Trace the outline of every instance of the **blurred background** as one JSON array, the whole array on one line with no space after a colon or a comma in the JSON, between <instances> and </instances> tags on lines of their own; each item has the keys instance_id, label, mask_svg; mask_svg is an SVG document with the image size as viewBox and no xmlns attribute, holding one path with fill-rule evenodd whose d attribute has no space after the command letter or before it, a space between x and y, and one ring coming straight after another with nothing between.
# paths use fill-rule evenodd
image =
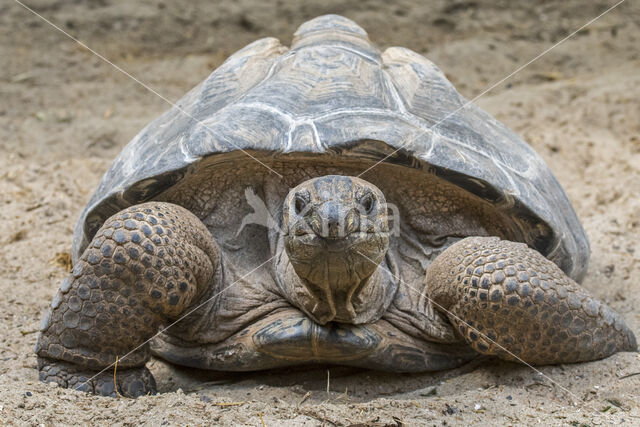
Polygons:
<instances>
[{"instance_id":1,"label":"blurred background","mask_svg":"<svg viewBox=\"0 0 640 427\"><path fill-rule=\"evenodd\" d=\"M28 0L27 5L174 102L205 77L231 54L257 38L271 36L288 45L296 28L306 20L325 13L341 14L358 22L380 47L403 46L425 55L441 68L463 95L471 98L496 81L507 75L614 4L606 1L455 1L385 0L355 1L333 0L309 1L214 1L206 0L184 1L152 0L143 2L120 0ZM1 67L0 143L9 151L32 155L40 153L65 158L80 148L98 156L115 154L141 127L168 107L166 103L11 0L0 1ZM491 95L523 84L568 79L585 72L601 73L607 69L638 58L640 10L636 2L628 1L612 13L600 19L492 91Z\"/></svg>"}]
</instances>

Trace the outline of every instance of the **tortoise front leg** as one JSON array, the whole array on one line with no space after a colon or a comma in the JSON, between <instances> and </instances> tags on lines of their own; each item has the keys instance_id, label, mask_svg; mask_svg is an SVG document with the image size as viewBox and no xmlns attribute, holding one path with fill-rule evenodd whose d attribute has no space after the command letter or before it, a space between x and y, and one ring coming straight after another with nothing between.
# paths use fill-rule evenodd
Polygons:
<instances>
[{"instance_id":1,"label":"tortoise front leg","mask_svg":"<svg viewBox=\"0 0 640 427\"><path fill-rule=\"evenodd\" d=\"M50 310L45 316L36 346L41 380L104 395L115 395L117 386L120 395L133 396L155 392L155 381L144 365L149 357L148 343L126 357L122 357L142 344L156 333L160 326L178 318L210 286L219 265L219 251L210 233L198 218L184 208L168 203L153 202L130 207L109 218L95 236L54 298ZM113 381L113 369L92 378L98 372L114 363L119 355L116 385Z\"/></svg>"},{"instance_id":2,"label":"tortoise front leg","mask_svg":"<svg viewBox=\"0 0 640 427\"><path fill-rule=\"evenodd\" d=\"M587 361L603 358L620 351L637 351L636 339L620 315L593 297L583 288L564 274L555 264L524 244L501 240L496 237L471 237L460 241L448 248L430 265L426 277L427 291L439 309L445 313L467 342L477 351L483 354L495 355L507 360L520 360L536 365Z\"/></svg>"}]
</instances>

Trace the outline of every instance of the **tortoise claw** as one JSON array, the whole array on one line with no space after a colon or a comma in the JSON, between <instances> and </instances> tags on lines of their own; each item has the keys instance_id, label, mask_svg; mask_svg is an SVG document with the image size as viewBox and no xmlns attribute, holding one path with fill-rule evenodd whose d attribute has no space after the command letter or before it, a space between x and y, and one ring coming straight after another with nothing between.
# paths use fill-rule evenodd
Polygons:
<instances>
[{"instance_id":1,"label":"tortoise claw","mask_svg":"<svg viewBox=\"0 0 640 427\"><path fill-rule=\"evenodd\" d=\"M118 370L110 369L100 373L79 367L70 363L38 357L39 379L47 383L53 382L63 387L98 395L113 397L119 396L134 398L145 395L156 394L157 389L155 381L149 370L145 366L141 367Z\"/></svg>"}]
</instances>

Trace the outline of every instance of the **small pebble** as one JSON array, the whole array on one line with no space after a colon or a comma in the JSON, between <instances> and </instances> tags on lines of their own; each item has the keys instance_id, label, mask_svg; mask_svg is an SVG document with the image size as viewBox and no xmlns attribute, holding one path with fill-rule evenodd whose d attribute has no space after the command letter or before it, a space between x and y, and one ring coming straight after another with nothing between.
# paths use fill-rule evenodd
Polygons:
<instances>
[{"instance_id":1,"label":"small pebble","mask_svg":"<svg viewBox=\"0 0 640 427\"><path fill-rule=\"evenodd\" d=\"M420 392L419 395L424 397L429 396L434 396L437 394L437 390L436 387L431 387L427 389L424 389L426 390Z\"/></svg>"},{"instance_id":2,"label":"small pebble","mask_svg":"<svg viewBox=\"0 0 640 427\"><path fill-rule=\"evenodd\" d=\"M33 394L29 391L28 391L24 394L28 397L31 397L32 395Z\"/></svg>"},{"instance_id":3,"label":"small pebble","mask_svg":"<svg viewBox=\"0 0 640 427\"><path fill-rule=\"evenodd\" d=\"M512 396L510 395L509 395L505 398L508 400L512 400Z\"/></svg>"},{"instance_id":4,"label":"small pebble","mask_svg":"<svg viewBox=\"0 0 640 427\"><path fill-rule=\"evenodd\" d=\"M460 412L460 411L457 407L453 406L451 406L447 403L445 403L445 408L442 412L443 414L448 415L453 415Z\"/></svg>"}]
</instances>

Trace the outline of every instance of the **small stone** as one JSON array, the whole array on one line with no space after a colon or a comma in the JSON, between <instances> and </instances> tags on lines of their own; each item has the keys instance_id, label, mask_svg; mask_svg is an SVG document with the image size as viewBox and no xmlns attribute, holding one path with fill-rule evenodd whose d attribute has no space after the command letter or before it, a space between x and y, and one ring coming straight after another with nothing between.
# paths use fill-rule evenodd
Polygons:
<instances>
[{"instance_id":1,"label":"small stone","mask_svg":"<svg viewBox=\"0 0 640 427\"><path fill-rule=\"evenodd\" d=\"M28 397L31 397L32 395L33 394L29 391L28 391L24 394Z\"/></svg>"},{"instance_id":2,"label":"small stone","mask_svg":"<svg viewBox=\"0 0 640 427\"><path fill-rule=\"evenodd\" d=\"M437 390L436 387L430 387L419 393L419 395L425 397L430 396L434 396L437 394Z\"/></svg>"},{"instance_id":3,"label":"small stone","mask_svg":"<svg viewBox=\"0 0 640 427\"><path fill-rule=\"evenodd\" d=\"M445 408L442 412L446 415L453 415L459 413L460 411L457 407L449 405L448 403L445 403Z\"/></svg>"}]
</instances>

